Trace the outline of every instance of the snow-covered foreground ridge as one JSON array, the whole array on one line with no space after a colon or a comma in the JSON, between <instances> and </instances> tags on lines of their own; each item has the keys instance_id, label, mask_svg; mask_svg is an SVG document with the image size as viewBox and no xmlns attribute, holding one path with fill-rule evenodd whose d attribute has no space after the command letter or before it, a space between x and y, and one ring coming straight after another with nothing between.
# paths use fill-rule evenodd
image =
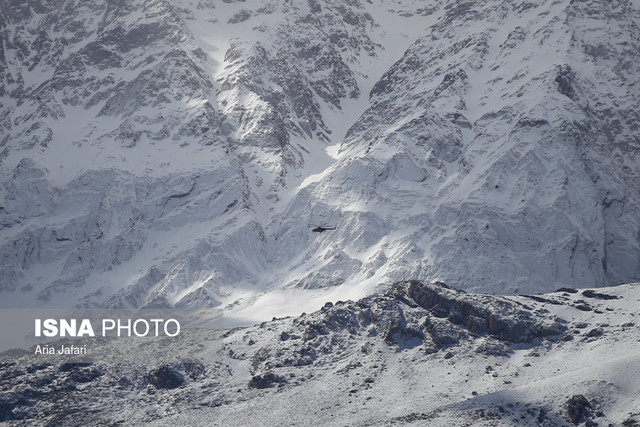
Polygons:
<instances>
[{"instance_id":1,"label":"snow-covered foreground ridge","mask_svg":"<svg viewBox=\"0 0 640 427\"><path fill-rule=\"evenodd\" d=\"M189 330L172 339L128 338L86 341L91 357L85 362L32 354L0 354L0 419L11 425L210 425L231 426L262 425L478 425L495 426L636 425L640 420L639 395L640 332L637 309L640 298L640 284L582 290L564 289L548 294L505 297L466 293L440 283L398 282L386 294L376 294L360 300L326 304L321 310L300 316L269 321L251 327L217 331Z\"/></svg>"},{"instance_id":2,"label":"snow-covered foreground ridge","mask_svg":"<svg viewBox=\"0 0 640 427\"><path fill-rule=\"evenodd\" d=\"M432 1L285 0L259 1L14 1L0 0L0 300L3 307L61 306L224 308L230 324L248 323L317 307L320 301L362 297L402 279L442 280L468 290L508 294L624 283L640 279L640 149L640 53L639 5L631 1L542 1L533 3Z\"/></svg>"}]
</instances>

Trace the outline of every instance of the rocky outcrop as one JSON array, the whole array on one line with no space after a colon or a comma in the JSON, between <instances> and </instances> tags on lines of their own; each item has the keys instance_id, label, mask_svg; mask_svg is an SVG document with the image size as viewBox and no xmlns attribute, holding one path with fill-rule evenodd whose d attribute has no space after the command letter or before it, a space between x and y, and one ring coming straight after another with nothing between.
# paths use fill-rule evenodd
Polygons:
<instances>
[{"instance_id":1,"label":"rocky outcrop","mask_svg":"<svg viewBox=\"0 0 640 427\"><path fill-rule=\"evenodd\" d=\"M184 381L184 377L176 370L169 366L163 366L159 368L154 370L149 374L148 379L149 384L153 385L156 389L173 389L178 387L182 385Z\"/></svg>"},{"instance_id":2,"label":"rocky outcrop","mask_svg":"<svg viewBox=\"0 0 640 427\"><path fill-rule=\"evenodd\" d=\"M132 424L169 424L177 417L192 425L210 425L212 419L243 425L268 412L267 424L296 425L349 413L353 425L420 422L444 426L463 423L544 425L630 423L636 418L624 402L635 402L637 384L620 376L620 372L630 372L637 363L637 354L620 350L620 346L636 350L638 329L632 322L639 285L610 288L601 293L618 297L593 301L594 311L585 313L575 306L582 293L558 292L540 296L540 300L467 293L441 283L406 281L395 283L388 292L353 301L330 302L317 311L299 316L268 321L252 327L227 330L185 329L175 338L125 337L85 341L92 361L34 355L32 351L0 353L0 420L12 425L53 424L57 425L112 424L123 419ZM600 320L614 313L617 324L604 324ZM389 406L398 406L398 412L388 413ZM582 339L564 340L568 333ZM330 408L332 412L325 415L322 408ZM602 335L589 332L600 328Z\"/></svg>"},{"instance_id":3,"label":"rocky outcrop","mask_svg":"<svg viewBox=\"0 0 640 427\"><path fill-rule=\"evenodd\" d=\"M566 409L569 420L572 424L577 425L587 422L587 425L592 425L593 423L591 420L593 407L591 403L582 395L573 395L566 403Z\"/></svg>"},{"instance_id":4,"label":"rocky outcrop","mask_svg":"<svg viewBox=\"0 0 640 427\"><path fill-rule=\"evenodd\" d=\"M399 351L410 348L420 348L427 353L435 352L467 341L487 337L501 343L496 345L490 344L480 348L479 352L491 353L497 351L505 353L511 344L526 343L542 339L559 339L568 328L565 324L535 315L530 307L499 297L469 294L449 287L443 283L425 283L417 281L398 282L385 294L368 297L356 302L341 302L326 305L321 311L294 319L290 324L290 329L285 329L281 332L279 349L276 353L269 351L259 352L255 359L256 365L264 367L256 370L308 365L318 362L326 363L325 356L339 354L347 349L349 342L345 337L365 335ZM289 337L283 341L282 336Z\"/></svg>"}]
</instances>

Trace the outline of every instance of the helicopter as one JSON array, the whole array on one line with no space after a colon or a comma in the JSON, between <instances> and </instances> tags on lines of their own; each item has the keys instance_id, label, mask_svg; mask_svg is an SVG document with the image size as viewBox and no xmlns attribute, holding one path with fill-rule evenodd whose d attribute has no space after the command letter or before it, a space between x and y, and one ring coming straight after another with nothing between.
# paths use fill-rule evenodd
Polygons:
<instances>
[{"instance_id":1,"label":"helicopter","mask_svg":"<svg viewBox=\"0 0 640 427\"><path fill-rule=\"evenodd\" d=\"M330 230L334 230L336 229L335 225L334 227L322 226L317 226L311 230L313 231L311 232L320 233Z\"/></svg>"}]
</instances>

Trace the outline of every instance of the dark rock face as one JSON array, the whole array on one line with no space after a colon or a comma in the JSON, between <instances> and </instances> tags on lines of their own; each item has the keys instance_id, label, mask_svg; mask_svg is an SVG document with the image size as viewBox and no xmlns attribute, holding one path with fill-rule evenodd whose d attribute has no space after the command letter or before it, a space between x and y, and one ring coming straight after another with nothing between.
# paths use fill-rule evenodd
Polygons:
<instances>
[{"instance_id":1,"label":"dark rock face","mask_svg":"<svg viewBox=\"0 0 640 427\"><path fill-rule=\"evenodd\" d=\"M588 337L598 337L604 334L604 329L602 328L595 328L591 330L585 335Z\"/></svg>"},{"instance_id":2,"label":"dark rock face","mask_svg":"<svg viewBox=\"0 0 640 427\"><path fill-rule=\"evenodd\" d=\"M275 374L271 373L266 373L262 375L257 375L252 378L248 386L252 388L262 389L269 388L278 385L282 385L287 382L285 378Z\"/></svg>"},{"instance_id":3,"label":"dark rock face","mask_svg":"<svg viewBox=\"0 0 640 427\"><path fill-rule=\"evenodd\" d=\"M622 424L625 427L639 427L640 425L640 421L636 418L639 415L635 414L632 416L623 421Z\"/></svg>"},{"instance_id":4,"label":"dark rock face","mask_svg":"<svg viewBox=\"0 0 640 427\"><path fill-rule=\"evenodd\" d=\"M151 372L148 379L149 383L158 389L173 389L178 387L182 385L184 381L184 376L173 368L168 366L164 366Z\"/></svg>"},{"instance_id":5,"label":"dark rock face","mask_svg":"<svg viewBox=\"0 0 640 427\"><path fill-rule=\"evenodd\" d=\"M438 318L445 318L452 323L462 326L472 334L478 335L489 334L501 340L513 343L528 342L534 339L561 333L565 329L561 325L555 324L550 326L542 325L527 311L518 307L513 303L495 298L490 301L486 305L479 303L477 297L469 297L466 293L451 289L445 286L429 285L414 281L408 283L406 294L421 307L427 310L434 316Z\"/></svg>"},{"instance_id":6,"label":"dark rock face","mask_svg":"<svg viewBox=\"0 0 640 427\"><path fill-rule=\"evenodd\" d=\"M618 297L614 295L605 294L600 292L597 292L593 290L583 290L582 295L588 298L592 298L606 300L610 300L617 299Z\"/></svg>"},{"instance_id":7,"label":"dark rock face","mask_svg":"<svg viewBox=\"0 0 640 427\"><path fill-rule=\"evenodd\" d=\"M567 64L563 66L559 67L558 73L555 79L555 81L558 85L559 92L571 99L574 99L576 96L571 83L575 80L575 76L570 68Z\"/></svg>"},{"instance_id":8,"label":"dark rock face","mask_svg":"<svg viewBox=\"0 0 640 427\"><path fill-rule=\"evenodd\" d=\"M592 406L590 402L582 395L574 395L568 400L566 404L568 418L572 424L577 425L586 421L591 418L592 410Z\"/></svg>"},{"instance_id":9,"label":"dark rock face","mask_svg":"<svg viewBox=\"0 0 640 427\"><path fill-rule=\"evenodd\" d=\"M87 368L93 364L90 362L66 362L62 364L61 364L58 369L62 372L66 372L83 368Z\"/></svg>"},{"instance_id":10,"label":"dark rock face","mask_svg":"<svg viewBox=\"0 0 640 427\"><path fill-rule=\"evenodd\" d=\"M13 419L13 415L12 411L16 405L10 402L9 402L4 401L0 402L0 422L3 422L8 421Z\"/></svg>"}]
</instances>

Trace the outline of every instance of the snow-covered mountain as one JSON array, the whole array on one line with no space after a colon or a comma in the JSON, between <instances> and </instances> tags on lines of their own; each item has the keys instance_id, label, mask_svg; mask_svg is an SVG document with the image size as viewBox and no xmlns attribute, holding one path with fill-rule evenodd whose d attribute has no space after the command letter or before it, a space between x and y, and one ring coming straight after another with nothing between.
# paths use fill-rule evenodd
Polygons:
<instances>
[{"instance_id":1,"label":"snow-covered mountain","mask_svg":"<svg viewBox=\"0 0 640 427\"><path fill-rule=\"evenodd\" d=\"M268 321L256 326L225 331L189 330L175 339L125 338L84 342L92 354L88 361L23 353L0 355L0 420L10 425L82 425L297 426L301 425L356 426L388 425L449 426L542 426L601 425L632 426L640 424L640 410L638 406L640 347L637 306L640 299L640 284L584 290L566 289L544 295L503 297L465 293L439 283L429 284L413 281L396 283L388 292L353 301L326 304L322 310L297 317Z\"/></svg>"},{"instance_id":2,"label":"snow-covered mountain","mask_svg":"<svg viewBox=\"0 0 640 427\"><path fill-rule=\"evenodd\" d=\"M385 289L399 279L440 280L468 290L507 294L620 284L640 279L640 74L640 7L632 1L557 0L517 3L498 1L337 0L23 1L0 0L0 300L3 307L222 307L230 325L317 309L324 300L354 299Z\"/></svg>"}]
</instances>

